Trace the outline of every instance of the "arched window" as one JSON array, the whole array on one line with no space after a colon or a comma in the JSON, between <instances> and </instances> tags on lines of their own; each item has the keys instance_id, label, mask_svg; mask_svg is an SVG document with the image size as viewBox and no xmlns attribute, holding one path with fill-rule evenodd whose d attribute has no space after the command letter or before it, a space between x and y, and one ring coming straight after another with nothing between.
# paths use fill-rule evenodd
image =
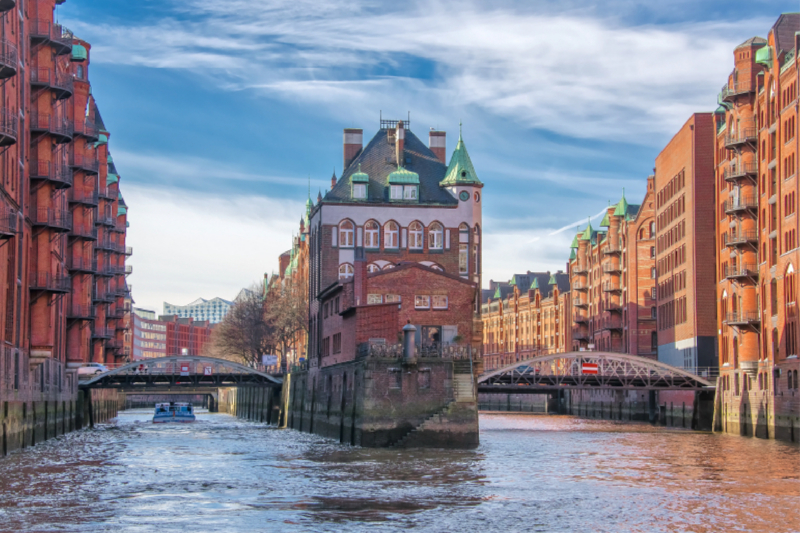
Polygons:
<instances>
[{"instance_id":1,"label":"arched window","mask_svg":"<svg viewBox=\"0 0 800 533\"><path fill-rule=\"evenodd\" d=\"M379 237L380 227L378 223L374 220L370 220L365 224L364 229L364 246L367 248L379 248Z\"/></svg>"},{"instance_id":2,"label":"arched window","mask_svg":"<svg viewBox=\"0 0 800 533\"><path fill-rule=\"evenodd\" d=\"M354 273L354 270L351 264L346 263L339 266L339 280L344 281L353 277Z\"/></svg>"},{"instance_id":3,"label":"arched window","mask_svg":"<svg viewBox=\"0 0 800 533\"><path fill-rule=\"evenodd\" d=\"M378 272L381 270L379 266L373 263L371 263L367 265L367 272L369 273L373 273Z\"/></svg>"},{"instance_id":4,"label":"arched window","mask_svg":"<svg viewBox=\"0 0 800 533\"><path fill-rule=\"evenodd\" d=\"M434 249L439 250L443 249L443 234L444 236L442 225L437 222L435 222L430 225L428 232L428 249Z\"/></svg>"},{"instance_id":5,"label":"arched window","mask_svg":"<svg viewBox=\"0 0 800 533\"><path fill-rule=\"evenodd\" d=\"M399 228L396 222L390 221L385 224L384 229L384 244L385 248L399 248Z\"/></svg>"},{"instance_id":6,"label":"arched window","mask_svg":"<svg viewBox=\"0 0 800 533\"><path fill-rule=\"evenodd\" d=\"M348 220L340 222L339 229L339 247L354 247L354 226L352 222Z\"/></svg>"},{"instance_id":7,"label":"arched window","mask_svg":"<svg viewBox=\"0 0 800 533\"><path fill-rule=\"evenodd\" d=\"M655 236L655 222L653 221L651 221L649 227L649 236L650 238L654 238Z\"/></svg>"},{"instance_id":8,"label":"arched window","mask_svg":"<svg viewBox=\"0 0 800 533\"><path fill-rule=\"evenodd\" d=\"M84 79L84 68L82 65L78 65L76 69L76 76L81 79Z\"/></svg>"},{"instance_id":9,"label":"arched window","mask_svg":"<svg viewBox=\"0 0 800 533\"><path fill-rule=\"evenodd\" d=\"M423 249L423 227L420 222L414 221L409 226L409 249Z\"/></svg>"}]
</instances>

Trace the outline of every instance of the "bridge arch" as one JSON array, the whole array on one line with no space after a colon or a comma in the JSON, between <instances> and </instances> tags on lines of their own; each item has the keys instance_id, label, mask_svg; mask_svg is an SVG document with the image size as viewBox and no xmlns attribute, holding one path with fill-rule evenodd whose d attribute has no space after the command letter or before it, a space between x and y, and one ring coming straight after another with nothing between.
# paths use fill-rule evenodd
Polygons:
<instances>
[{"instance_id":1,"label":"bridge arch","mask_svg":"<svg viewBox=\"0 0 800 533\"><path fill-rule=\"evenodd\" d=\"M685 370L650 359L628 354L608 352L567 352L546 355L518 362L487 373L478 378L478 387L482 392L497 391L531 392L536 390L571 389L586 388L668 390L696 390L715 386L710 382Z\"/></svg>"}]
</instances>

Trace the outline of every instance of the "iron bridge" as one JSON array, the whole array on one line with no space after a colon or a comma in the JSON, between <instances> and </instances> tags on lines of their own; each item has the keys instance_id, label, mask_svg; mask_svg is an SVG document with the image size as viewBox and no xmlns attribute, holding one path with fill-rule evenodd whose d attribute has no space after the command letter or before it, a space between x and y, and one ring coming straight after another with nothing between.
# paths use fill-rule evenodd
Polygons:
<instances>
[{"instance_id":1,"label":"iron bridge","mask_svg":"<svg viewBox=\"0 0 800 533\"><path fill-rule=\"evenodd\" d=\"M165 390L186 389L194 392L198 389L208 389L222 387L263 386L272 387L281 387L282 380L271 375L234 362L210 357L192 356L173 356L169 357L148 359L130 363L80 382L81 389L106 388L123 389L127 392L153 392L157 390Z\"/></svg>"},{"instance_id":2,"label":"iron bridge","mask_svg":"<svg viewBox=\"0 0 800 533\"><path fill-rule=\"evenodd\" d=\"M480 376L478 380L478 392L489 392L545 394L567 389L648 390L699 390L714 387L712 383L694 374L660 362L634 355L608 352L569 352L546 355L516 363Z\"/></svg>"}]
</instances>

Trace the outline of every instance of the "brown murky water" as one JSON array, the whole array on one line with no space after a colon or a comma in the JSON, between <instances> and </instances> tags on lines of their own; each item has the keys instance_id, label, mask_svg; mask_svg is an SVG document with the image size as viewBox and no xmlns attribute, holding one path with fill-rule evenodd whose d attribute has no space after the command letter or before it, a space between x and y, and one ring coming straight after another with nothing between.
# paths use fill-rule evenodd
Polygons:
<instances>
[{"instance_id":1,"label":"brown murky water","mask_svg":"<svg viewBox=\"0 0 800 533\"><path fill-rule=\"evenodd\" d=\"M0 460L0 531L132 532L351 531L393 531L398 530L478 532L554 531L697 532L739 531L800 532L800 446L785 443L562 417L498 415L481 415L481 447L473 451L409 450L402 451L350 448L311 435L279 430L217 414L200 414L196 424L152 425L149 411L126 411L114 423L69 435Z\"/></svg>"}]
</instances>

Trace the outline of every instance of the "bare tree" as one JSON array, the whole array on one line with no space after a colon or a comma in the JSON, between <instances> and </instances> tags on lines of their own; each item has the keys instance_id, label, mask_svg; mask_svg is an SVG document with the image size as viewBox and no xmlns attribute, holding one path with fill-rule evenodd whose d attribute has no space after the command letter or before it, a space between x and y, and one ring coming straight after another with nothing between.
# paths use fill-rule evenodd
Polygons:
<instances>
[{"instance_id":1,"label":"bare tree","mask_svg":"<svg viewBox=\"0 0 800 533\"><path fill-rule=\"evenodd\" d=\"M217 357L234 360L253 367L260 363L262 355L270 353L274 348L274 328L266 312L263 298L264 290L263 284L257 284L241 294L222 321L214 328L213 337L213 351Z\"/></svg>"},{"instance_id":2,"label":"bare tree","mask_svg":"<svg viewBox=\"0 0 800 533\"><path fill-rule=\"evenodd\" d=\"M266 295L265 304L267 317L272 329L274 344L279 350L281 355L281 365L284 370L288 370L290 365L298 361L290 361L292 354L298 353L308 337L308 296L305 284L293 282L289 278L272 286Z\"/></svg>"}]
</instances>

